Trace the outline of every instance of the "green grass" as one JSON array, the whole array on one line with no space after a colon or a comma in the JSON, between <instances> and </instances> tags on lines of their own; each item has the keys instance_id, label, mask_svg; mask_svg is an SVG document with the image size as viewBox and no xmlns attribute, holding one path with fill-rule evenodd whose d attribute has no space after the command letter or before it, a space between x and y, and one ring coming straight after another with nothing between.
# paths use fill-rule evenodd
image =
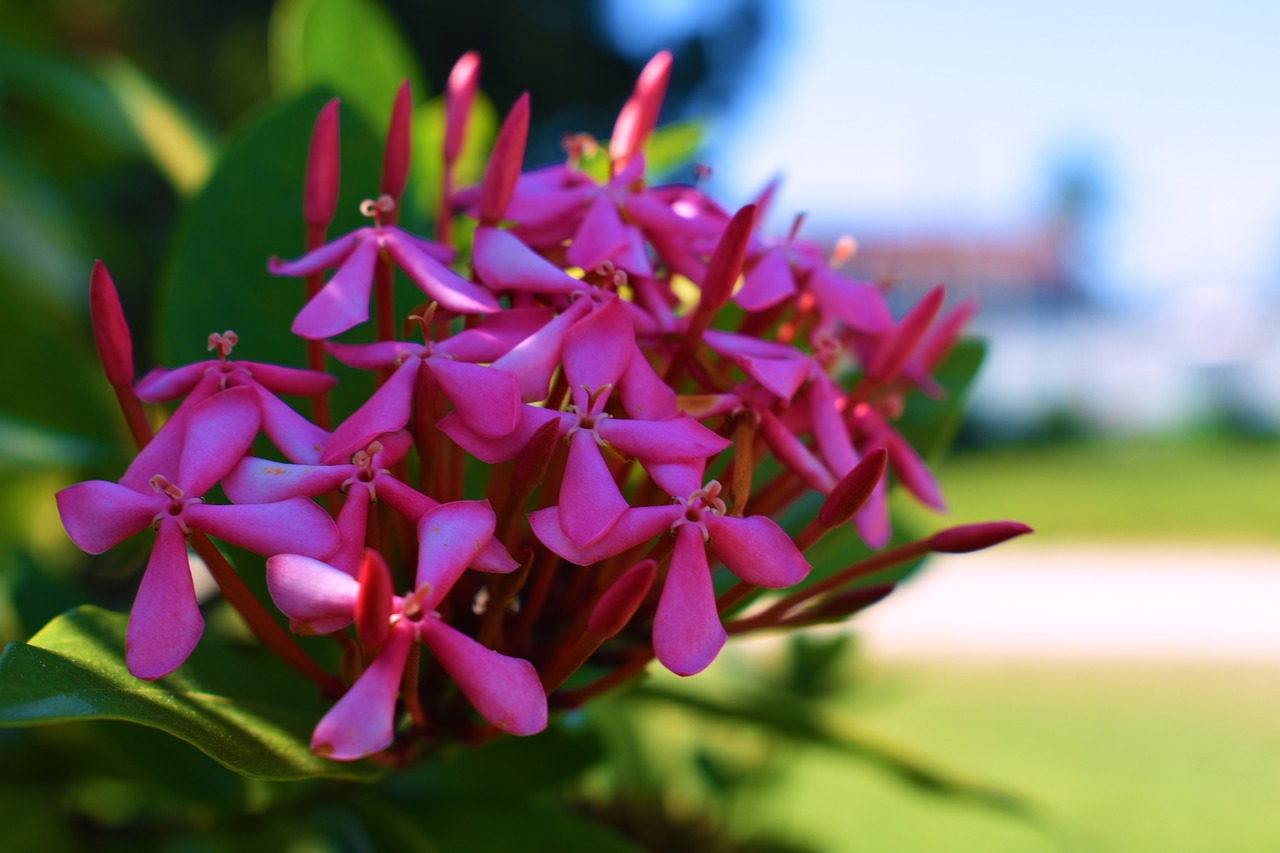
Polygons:
<instances>
[{"instance_id":1,"label":"green grass","mask_svg":"<svg viewBox=\"0 0 1280 853\"><path fill-rule=\"evenodd\" d=\"M861 726L939 766L1029 797L1039 812L1039 824L914 788L862 762L812 746L785 744L782 778L733 822L738 831L767 827L821 851L909 851L915 853L1041 853L1070 850L1085 853L1268 853L1280 849L1280 820L1274 808L1280 794L1280 679L1274 669L1193 667L973 666L948 668L934 665L884 668L871 672L856 695L837 700L834 707ZM671 750L683 735L703 745L725 737L741 751L752 732L741 727L696 725L663 717L651 721L663 747Z\"/></svg>"},{"instance_id":2,"label":"green grass","mask_svg":"<svg viewBox=\"0 0 1280 853\"><path fill-rule=\"evenodd\" d=\"M999 519L1020 519L1037 529L1037 540L1153 540L1263 544L1280 544L1280 442L1182 441L1132 441L976 452L952 457L937 472L952 513L940 519L920 510L909 510L928 530L943 524Z\"/></svg>"}]
</instances>

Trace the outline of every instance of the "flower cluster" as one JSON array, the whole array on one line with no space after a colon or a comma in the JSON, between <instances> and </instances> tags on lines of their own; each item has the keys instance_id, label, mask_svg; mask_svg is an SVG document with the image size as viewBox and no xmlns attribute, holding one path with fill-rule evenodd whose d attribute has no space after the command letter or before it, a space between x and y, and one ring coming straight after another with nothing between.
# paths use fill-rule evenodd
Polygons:
<instances>
[{"instance_id":1,"label":"flower cluster","mask_svg":"<svg viewBox=\"0 0 1280 853\"><path fill-rule=\"evenodd\" d=\"M1028 530L1012 521L953 528L893 549L886 499L889 475L926 506L943 508L934 477L894 425L906 393L942 394L931 375L960 334L969 308L943 313L940 288L895 320L877 286L845 279L814 242L765 236L759 227L773 190L731 214L695 185L653 186L646 177L644 148L656 125L672 62L664 52L647 64L606 148L585 137L570 137L566 163L523 172L530 102L522 95L501 126L481 185L455 189L454 171L478 82L479 58L469 53L448 82L442 182L434 240L397 226L409 161L410 91L402 86L393 108L379 194L361 206L372 224L327 242L339 177L337 102L322 110L313 134L304 192L308 250L296 260L269 260L273 275L305 277L307 298L291 327L308 345L308 369L232 360L233 331L209 336L216 359L134 377L129 333L105 267L95 267L90 300L99 354L141 450L119 482L85 481L58 493L58 508L72 541L97 554L150 526L157 536L129 620L125 660L136 677L156 679L176 669L196 647L203 625L188 566L188 543L205 559L226 596L268 647L339 700L314 730L313 751L347 761L444 735L476 740L500 731L526 736L546 727L549 706L574 706L638 674L653 657L678 675L695 675L714 660L729 634L838 619L871 604L892 589L855 587L860 577L932 551L973 551ZM332 634L347 649L340 676L318 667L251 594L207 535L264 555L269 594L297 635ZM805 551L829 531L850 524L876 555L808 584ZM328 358L375 375L376 391L336 424L330 416ZM774 519L813 491L823 496L816 519L793 538ZM402 326L391 308L397 269L422 292L422 306ZM140 403L182 401L153 436ZM377 342L357 345L331 340L371 319ZM311 417L301 415L278 394L312 397ZM248 455L262 432L279 458ZM796 590L752 608L760 589ZM715 593L719 567L738 580ZM218 483L230 504L204 503Z\"/></svg>"}]
</instances>

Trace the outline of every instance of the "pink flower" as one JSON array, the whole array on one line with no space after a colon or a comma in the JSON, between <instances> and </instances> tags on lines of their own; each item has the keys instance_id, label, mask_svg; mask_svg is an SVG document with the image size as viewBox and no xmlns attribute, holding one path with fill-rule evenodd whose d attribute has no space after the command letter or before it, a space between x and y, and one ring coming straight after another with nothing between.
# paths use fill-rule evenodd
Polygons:
<instances>
[{"instance_id":1,"label":"pink flower","mask_svg":"<svg viewBox=\"0 0 1280 853\"><path fill-rule=\"evenodd\" d=\"M219 394L169 422L134 461L119 482L85 481L57 493L58 509L69 537L83 550L97 555L150 526L157 531L156 541L131 612L126 637L126 662L133 675L150 681L170 673L186 659L199 640L203 627L188 564L185 536L196 529L263 555L289 551L325 557L338 547L338 534L331 517L311 501L301 498L268 505L224 506L206 505L201 497L244 455L258 431L259 418L255 395L247 388L233 388Z\"/></svg>"},{"instance_id":2,"label":"pink flower","mask_svg":"<svg viewBox=\"0 0 1280 853\"><path fill-rule=\"evenodd\" d=\"M267 269L274 275L304 276L337 266L337 272L321 290L297 315L291 327L294 333L309 339L323 339L340 334L368 320L374 272L380 253L384 252L426 295L447 310L462 314L485 314L499 311L500 307L491 293L459 276L445 265L452 259L452 250L414 236L393 225L383 225L380 220L382 212L395 207L388 195L365 203L361 209L376 220L374 226L359 229L322 246L293 261L269 260Z\"/></svg>"},{"instance_id":3,"label":"pink flower","mask_svg":"<svg viewBox=\"0 0 1280 853\"><path fill-rule=\"evenodd\" d=\"M701 671L714 660L727 638L717 612L706 547L739 579L764 588L786 588L802 581L811 568L797 547L777 524L764 516L728 517L718 481L700 486L704 466L699 462L656 466L650 472L674 501L670 506L633 508L625 511L604 537L585 547L578 547L563 531L558 506L530 513L529 519L535 535L556 554L578 565L590 565L670 531L677 539L654 621L653 634L654 648L659 661L674 673L687 676Z\"/></svg>"},{"instance_id":4,"label":"pink flower","mask_svg":"<svg viewBox=\"0 0 1280 853\"><path fill-rule=\"evenodd\" d=\"M359 580L324 563L297 555L280 555L267 560L268 588L278 607L297 624L316 634L336 631L355 621L361 637L382 643L374 659L344 697L325 715L314 731L311 747L315 753L339 760L355 760L386 749L394 737L396 699L413 642L425 644L482 716L501 731L526 736L543 730L547 722L547 701L536 672L530 662L496 653L443 622L435 609L494 532L495 518L486 501L463 501L439 505L425 514L419 523L419 557L414 591L404 596L380 596L365 590L390 589L389 571L376 552L369 552Z\"/></svg>"}]
</instances>

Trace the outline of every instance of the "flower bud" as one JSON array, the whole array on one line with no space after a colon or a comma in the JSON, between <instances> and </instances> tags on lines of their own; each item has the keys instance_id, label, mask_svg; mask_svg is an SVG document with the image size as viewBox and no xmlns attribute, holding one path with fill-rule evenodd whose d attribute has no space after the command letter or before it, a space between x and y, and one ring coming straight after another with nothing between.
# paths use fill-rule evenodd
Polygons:
<instances>
[{"instance_id":1,"label":"flower bud","mask_svg":"<svg viewBox=\"0 0 1280 853\"><path fill-rule=\"evenodd\" d=\"M609 153L617 171L624 163L640 150L655 127L671 74L672 56L669 51L661 51L650 60L640 74L632 94L620 112L616 122L610 142Z\"/></svg>"},{"instance_id":2,"label":"flower bud","mask_svg":"<svg viewBox=\"0 0 1280 853\"><path fill-rule=\"evenodd\" d=\"M888 451L883 448L878 448L867 455L847 473L827 496L818 510L818 520L823 527L835 528L850 520L866 503L884 474L888 459Z\"/></svg>"},{"instance_id":3,"label":"flower bud","mask_svg":"<svg viewBox=\"0 0 1280 853\"><path fill-rule=\"evenodd\" d=\"M515 103L504 121L496 140L482 181L479 208L481 225L496 225L501 219L514 192L523 161L530 117L529 93L523 93Z\"/></svg>"},{"instance_id":4,"label":"flower bud","mask_svg":"<svg viewBox=\"0 0 1280 853\"><path fill-rule=\"evenodd\" d=\"M335 98L329 101L322 109L317 117L311 136L304 189L304 218L308 225L320 229L327 228L333 218L336 208L340 178L339 135L339 99Z\"/></svg>"},{"instance_id":5,"label":"flower bud","mask_svg":"<svg viewBox=\"0 0 1280 853\"><path fill-rule=\"evenodd\" d=\"M1015 537L1032 532L1032 528L1023 523L1010 521L995 521L952 527L935 533L929 540L930 550L941 553L966 553L984 549L1001 543Z\"/></svg>"},{"instance_id":6,"label":"flower bud","mask_svg":"<svg viewBox=\"0 0 1280 853\"><path fill-rule=\"evenodd\" d=\"M881 344L867 371L868 377L874 382L882 382L892 378L899 373L919 343L941 307L946 290L940 285L930 290L903 318L901 322L889 333Z\"/></svg>"},{"instance_id":7,"label":"flower bud","mask_svg":"<svg viewBox=\"0 0 1280 853\"><path fill-rule=\"evenodd\" d=\"M712 312L722 307L728 300L739 277L754 226L756 208L754 204L748 204L735 213L725 229L711 257L703 282L700 309L704 306Z\"/></svg>"},{"instance_id":8,"label":"flower bud","mask_svg":"<svg viewBox=\"0 0 1280 853\"><path fill-rule=\"evenodd\" d=\"M445 93L446 113L443 157L446 165L455 162L462 150L468 122L479 80L480 56L476 51L470 51L458 59L449 75Z\"/></svg>"},{"instance_id":9,"label":"flower bud","mask_svg":"<svg viewBox=\"0 0 1280 853\"><path fill-rule=\"evenodd\" d=\"M390 619L392 608L392 581L389 569L381 555L373 549L366 549L360 567L358 577L360 587L357 596L354 616L359 641L368 653L373 653L387 643L390 633Z\"/></svg>"},{"instance_id":10,"label":"flower bud","mask_svg":"<svg viewBox=\"0 0 1280 853\"><path fill-rule=\"evenodd\" d=\"M384 155L381 185L381 193L389 196L398 202L403 194L406 184L411 155L411 133L412 103L409 80L404 80L398 89L393 106Z\"/></svg>"},{"instance_id":11,"label":"flower bud","mask_svg":"<svg viewBox=\"0 0 1280 853\"><path fill-rule=\"evenodd\" d=\"M134 376L134 371L131 336L124 317L117 290L106 267L100 260L96 260L93 269L90 287L90 312L96 348L105 373L111 385L115 387L131 386Z\"/></svg>"},{"instance_id":12,"label":"flower bud","mask_svg":"<svg viewBox=\"0 0 1280 853\"><path fill-rule=\"evenodd\" d=\"M656 577L657 565L653 560L644 560L627 570L599 599L593 609L588 624L588 632L602 638L609 638L620 632L630 620L644 600Z\"/></svg>"}]
</instances>

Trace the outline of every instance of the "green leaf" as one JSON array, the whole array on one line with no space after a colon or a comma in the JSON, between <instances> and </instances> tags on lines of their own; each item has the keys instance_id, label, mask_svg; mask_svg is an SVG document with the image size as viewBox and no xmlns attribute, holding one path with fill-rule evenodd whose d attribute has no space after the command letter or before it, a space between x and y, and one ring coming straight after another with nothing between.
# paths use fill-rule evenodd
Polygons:
<instances>
[{"instance_id":1,"label":"green leaf","mask_svg":"<svg viewBox=\"0 0 1280 853\"><path fill-rule=\"evenodd\" d=\"M318 85L329 86L360 112L373 127L384 128L387 123L395 93L402 80L409 79L416 99L420 101L428 94L413 53L395 21L376 0L280 0L274 8L269 31L269 66L274 90L281 95L293 95Z\"/></svg>"},{"instance_id":2,"label":"green leaf","mask_svg":"<svg viewBox=\"0 0 1280 853\"><path fill-rule=\"evenodd\" d=\"M308 683L285 674L281 664L253 652L206 643L174 674L150 683L130 676L123 658L127 618L123 615L84 605L53 620L27 643L10 643L0 657L0 727L39 725L75 720L122 720L156 728L190 743L231 770L252 778L286 780L319 777L364 780L376 778L380 771L366 763L351 764L328 761L311 754L308 746L311 729L326 710Z\"/></svg>"},{"instance_id":3,"label":"green leaf","mask_svg":"<svg viewBox=\"0 0 1280 853\"><path fill-rule=\"evenodd\" d=\"M442 155L445 118L444 99L442 95L415 108L413 119L413 156L411 192L418 210L427 212L427 219L435 219L443 161ZM467 127L464 145L455 167L455 187L479 184L498 129L498 115L492 103L483 92L477 92Z\"/></svg>"},{"instance_id":4,"label":"green leaf","mask_svg":"<svg viewBox=\"0 0 1280 853\"><path fill-rule=\"evenodd\" d=\"M935 371L934 378L946 393L941 399L932 399L920 393L912 394L907 400L903 414L896 425L901 433L925 460L935 464L942 459L951 446L962 419L967 397L985 356L985 343L976 339L964 339L957 343Z\"/></svg>"},{"instance_id":5,"label":"green leaf","mask_svg":"<svg viewBox=\"0 0 1280 853\"><path fill-rule=\"evenodd\" d=\"M650 178L666 175L689 163L698 151L703 141L703 132L702 123L695 121L684 121L657 128L650 137L644 148L646 171Z\"/></svg>"},{"instance_id":6,"label":"green leaf","mask_svg":"<svg viewBox=\"0 0 1280 853\"><path fill-rule=\"evenodd\" d=\"M763 693L748 687L739 687L731 698L711 698L692 691L648 684L633 689L627 696L638 699L672 703L706 716L765 728L790 739L836 750L871 763L917 788L986 806L1032 821L1039 820L1037 809L1026 799L1016 794L942 768L860 727L850 720L823 708L821 704L798 699L776 691Z\"/></svg>"},{"instance_id":7,"label":"green leaf","mask_svg":"<svg viewBox=\"0 0 1280 853\"><path fill-rule=\"evenodd\" d=\"M232 329L240 336L235 357L294 366L305 366L305 342L289 332L290 323L305 301L303 279L273 277L265 271L269 256L296 257L303 251L302 195L308 145L315 118L332 93L316 90L271 110L243 129L227 147L208 183L186 210L161 287L157 351L163 364L173 366L208 358L205 342L211 332ZM360 117L346 110L341 118L342 190L331 236L368 224L358 213L360 200L376 193L380 144ZM368 389L368 379L358 372L340 370L339 401L346 400L348 412L361 401L360 391Z\"/></svg>"}]
</instances>

